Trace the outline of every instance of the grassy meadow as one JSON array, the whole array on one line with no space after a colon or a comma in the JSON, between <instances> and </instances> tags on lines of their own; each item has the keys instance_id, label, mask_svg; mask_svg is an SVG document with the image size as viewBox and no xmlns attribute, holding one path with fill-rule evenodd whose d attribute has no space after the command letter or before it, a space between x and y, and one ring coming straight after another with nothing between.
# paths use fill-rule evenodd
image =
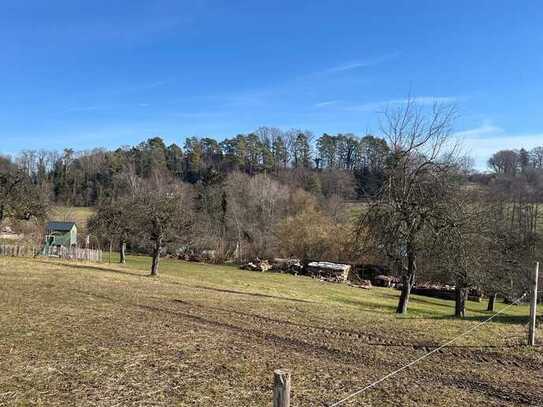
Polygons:
<instances>
[{"instance_id":1,"label":"grassy meadow","mask_svg":"<svg viewBox=\"0 0 543 407\"><path fill-rule=\"evenodd\" d=\"M75 222L79 229L86 230L87 222L89 218L93 215L95 211L94 208L88 207L55 206L54 206L49 209L48 216L49 220L62 221L68 221Z\"/></svg>"},{"instance_id":2,"label":"grassy meadow","mask_svg":"<svg viewBox=\"0 0 543 407\"><path fill-rule=\"evenodd\" d=\"M376 288L368 290L286 275L242 271L232 267L162 260L160 278L147 277L150 258L130 256L127 265L70 263L44 259L0 258L0 327L0 405L93 405L270 406L273 370L279 367L292 369L293 406L324 406L396 369L487 318L486 303L468 302L466 320L452 320L453 302L414 296L407 317L394 315L398 292L392 289ZM472 406L480 404L496 406L543 406L542 348L525 348L527 305L511 307L494 321L345 405L356 406ZM543 328L538 333L543 340Z\"/></svg>"}]
</instances>

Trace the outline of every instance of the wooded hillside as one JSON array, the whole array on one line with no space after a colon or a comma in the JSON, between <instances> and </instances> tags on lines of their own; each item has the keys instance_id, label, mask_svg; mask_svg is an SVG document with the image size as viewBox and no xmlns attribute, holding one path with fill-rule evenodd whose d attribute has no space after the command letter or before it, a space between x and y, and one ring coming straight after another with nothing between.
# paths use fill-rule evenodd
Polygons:
<instances>
[{"instance_id":1,"label":"wooded hillside","mask_svg":"<svg viewBox=\"0 0 543 407\"><path fill-rule=\"evenodd\" d=\"M453 284L457 288L458 316L463 315L463 303L469 289L475 287L492 296L496 293L513 299L525 290L530 266L540 253L541 222L538 204L543 201L543 170L542 149L499 151L488 160L490 172L480 173L473 169L470 160L461 154L452 131L455 114L453 106L437 105L430 110L417 106L414 101L384 113L381 137L346 134L314 136L308 131L261 128L252 133L218 141L212 138L187 138L182 149L176 144L167 145L157 136L136 146L79 152L67 148L63 152L23 151L15 159L2 158L0 214L11 221L45 218L48 205L94 206L97 212L89 221L90 242L103 248L113 245L122 253L127 249L154 255L153 274L157 274L160 255L197 255L207 252L210 261L249 261L256 258L288 257L300 259L304 263L315 260L335 261L356 264L380 264L402 279L404 294L398 312L405 312L410 288L419 280Z\"/></svg>"}]
</instances>

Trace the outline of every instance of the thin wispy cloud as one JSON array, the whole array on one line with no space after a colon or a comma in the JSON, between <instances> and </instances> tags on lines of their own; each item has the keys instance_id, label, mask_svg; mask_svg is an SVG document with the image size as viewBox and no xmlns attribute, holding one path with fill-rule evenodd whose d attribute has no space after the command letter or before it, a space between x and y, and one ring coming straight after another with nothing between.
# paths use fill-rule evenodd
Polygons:
<instances>
[{"instance_id":1,"label":"thin wispy cloud","mask_svg":"<svg viewBox=\"0 0 543 407\"><path fill-rule=\"evenodd\" d=\"M132 86L128 86L124 88L121 88L113 90L112 93L122 94L125 93L131 93L142 92L162 87L169 84L171 82L167 80L157 80L157 81L145 83L135 84Z\"/></svg>"},{"instance_id":2,"label":"thin wispy cloud","mask_svg":"<svg viewBox=\"0 0 543 407\"><path fill-rule=\"evenodd\" d=\"M148 107L151 105L148 103L136 103L138 104L124 103L126 104L104 105L98 105L80 106L76 106L65 109L62 113L79 113L90 112L109 111L113 110L117 108L124 108L132 106L144 107Z\"/></svg>"},{"instance_id":3,"label":"thin wispy cloud","mask_svg":"<svg viewBox=\"0 0 543 407\"><path fill-rule=\"evenodd\" d=\"M403 99L390 101L391 104L405 104L411 101L417 104L422 105L432 105L437 103L440 104L452 104L458 102L459 98L452 96L424 96L422 97L417 97L410 99Z\"/></svg>"},{"instance_id":4,"label":"thin wispy cloud","mask_svg":"<svg viewBox=\"0 0 543 407\"><path fill-rule=\"evenodd\" d=\"M328 100L330 101L326 101L318 103L315 104L314 107L319 108L321 108L329 106L337 105L342 101L338 100Z\"/></svg>"},{"instance_id":5,"label":"thin wispy cloud","mask_svg":"<svg viewBox=\"0 0 543 407\"><path fill-rule=\"evenodd\" d=\"M475 138L479 139L484 138L494 138L498 136L503 136L506 132L500 127L498 127L491 124L483 124L480 126L475 128L459 131L454 134L455 137L467 139L471 139Z\"/></svg>"},{"instance_id":6,"label":"thin wispy cloud","mask_svg":"<svg viewBox=\"0 0 543 407\"><path fill-rule=\"evenodd\" d=\"M487 166L486 164L491 155L500 150L515 149L524 148L529 150L535 147L543 145L543 133L513 133L509 132L502 127L496 126L489 122L486 122L477 127L463 130L454 133L454 136L459 139L475 160L476 166L479 170L484 170Z\"/></svg>"},{"instance_id":7,"label":"thin wispy cloud","mask_svg":"<svg viewBox=\"0 0 543 407\"><path fill-rule=\"evenodd\" d=\"M110 96L127 96L132 95L145 94L151 92L161 91L166 85L170 85L175 81L171 79L166 80L159 80L147 82L134 83L130 83L118 87L114 87L100 88L94 90L90 94L94 96L99 95L103 97ZM143 99L145 96L139 95Z\"/></svg>"},{"instance_id":8,"label":"thin wispy cloud","mask_svg":"<svg viewBox=\"0 0 543 407\"><path fill-rule=\"evenodd\" d=\"M225 100L226 100L225 107L233 107L248 106L250 107L261 106L269 104L271 99L277 100L287 98L293 95L298 96L303 93L312 94L319 85L318 81L327 76L331 76L331 74L350 71L383 63L400 55L399 51L390 53L363 60L353 61L343 64L330 67L320 71L312 72L295 77L285 79L282 83L276 83L273 87L258 88L226 95ZM328 100L314 104L314 107L319 108L340 104L343 101L337 100Z\"/></svg>"},{"instance_id":9,"label":"thin wispy cloud","mask_svg":"<svg viewBox=\"0 0 543 407\"><path fill-rule=\"evenodd\" d=\"M377 102L371 102L355 105L346 106L345 109L351 111L372 112L382 110L387 107L402 105L412 102L420 106L430 106L436 104L455 104L460 98L452 96L423 96L421 97L416 97L408 99L394 99Z\"/></svg>"},{"instance_id":10,"label":"thin wispy cloud","mask_svg":"<svg viewBox=\"0 0 543 407\"><path fill-rule=\"evenodd\" d=\"M60 43L101 43L106 42L115 44L124 43L129 41L137 43L147 43L151 40L173 32L190 30L201 11L201 7L195 4L186 4L172 5L165 9L154 4L154 1L121 14L113 12L105 13L98 18L89 18L88 13L80 13L74 12L81 7L74 5L67 6L65 12L70 14L71 18L61 19L56 19L54 24L33 17L29 22L23 20L23 23L32 24L33 31L40 37L49 37ZM25 25L21 24L13 29L24 34Z\"/></svg>"},{"instance_id":11,"label":"thin wispy cloud","mask_svg":"<svg viewBox=\"0 0 543 407\"><path fill-rule=\"evenodd\" d=\"M63 111L63 113L68 113L85 112L89 112L103 110L107 109L107 107L103 106L78 106L76 107L70 107Z\"/></svg>"},{"instance_id":12,"label":"thin wispy cloud","mask_svg":"<svg viewBox=\"0 0 543 407\"><path fill-rule=\"evenodd\" d=\"M173 114L173 116L178 117L189 119L202 119L217 118L226 116L228 114L227 112L219 111L200 111L196 112L178 112Z\"/></svg>"},{"instance_id":13,"label":"thin wispy cloud","mask_svg":"<svg viewBox=\"0 0 543 407\"><path fill-rule=\"evenodd\" d=\"M401 54L398 52L393 52L387 54L372 58L359 60L357 61L352 61L325 69L319 72L321 74L330 74L337 73L359 69L373 66L378 65L387 61L396 58Z\"/></svg>"},{"instance_id":14,"label":"thin wispy cloud","mask_svg":"<svg viewBox=\"0 0 543 407\"><path fill-rule=\"evenodd\" d=\"M322 72L326 73L330 73L347 71L365 67L373 65L371 63L367 62L353 62L355 63L350 63L343 65L336 66L325 70Z\"/></svg>"},{"instance_id":15,"label":"thin wispy cloud","mask_svg":"<svg viewBox=\"0 0 543 407\"><path fill-rule=\"evenodd\" d=\"M215 95L211 97L211 101L216 104L216 107L223 110L227 110L239 108L253 108L267 106L274 100L287 97L291 94L294 84L289 83L287 84L281 84L270 87L247 89L235 92Z\"/></svg>"}]
</instances>

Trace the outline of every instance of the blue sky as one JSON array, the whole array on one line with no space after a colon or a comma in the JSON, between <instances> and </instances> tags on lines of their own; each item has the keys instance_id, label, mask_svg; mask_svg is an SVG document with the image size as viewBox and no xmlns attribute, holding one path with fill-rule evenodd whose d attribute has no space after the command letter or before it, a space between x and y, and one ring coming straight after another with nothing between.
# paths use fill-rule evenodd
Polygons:
<instances>
[{"instance_id":1,"label":"blue sky","mask_svg":"<svg viewBox=\"0 0 543 407\"><path fill-rule=\"evenodd\" d=\"M438 101L457 103L460 117L454 127L480 168L491 152L502 148L543 146L543 5L538 1L440 1L436 0L354 1L138 1L134 0L104 1L24 1L0 1L0 82L0 153L15 153L23 149L114 147L138 142L155 135L182 145L187 136L212 136L220 139L263 126L309 129L318 135L323 132L378 132L378 111L384 104L402 101L410 92L422 105Z\"/></svg>"}]
</instances>

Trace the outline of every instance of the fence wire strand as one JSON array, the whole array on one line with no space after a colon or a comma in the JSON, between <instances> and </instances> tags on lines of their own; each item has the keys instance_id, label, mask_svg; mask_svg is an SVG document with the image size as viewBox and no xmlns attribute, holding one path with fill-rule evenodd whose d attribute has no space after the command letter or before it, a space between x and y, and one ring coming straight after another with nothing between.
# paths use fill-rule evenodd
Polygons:
<instances>
[{"instance_id":1,"label":"fence wire strand","mask_svg":"<svg viewBox=\"0 0 543 407\"><path fill-rule=\"evenodd\" d=\"M374 387L393 376L405 370L426 358L451 344L460 338L465 336L489 322L497 316L504 312L511 307L518 304L527 294L525 292L523 295L513 302L500 310L488 318L474 326L466 331L420 357L414 360L398 369L393 371L376 381L360 389L338 401L328 405L328 407L336 407L341 405L368 390Z\"/></svg>"}]
</instances>

